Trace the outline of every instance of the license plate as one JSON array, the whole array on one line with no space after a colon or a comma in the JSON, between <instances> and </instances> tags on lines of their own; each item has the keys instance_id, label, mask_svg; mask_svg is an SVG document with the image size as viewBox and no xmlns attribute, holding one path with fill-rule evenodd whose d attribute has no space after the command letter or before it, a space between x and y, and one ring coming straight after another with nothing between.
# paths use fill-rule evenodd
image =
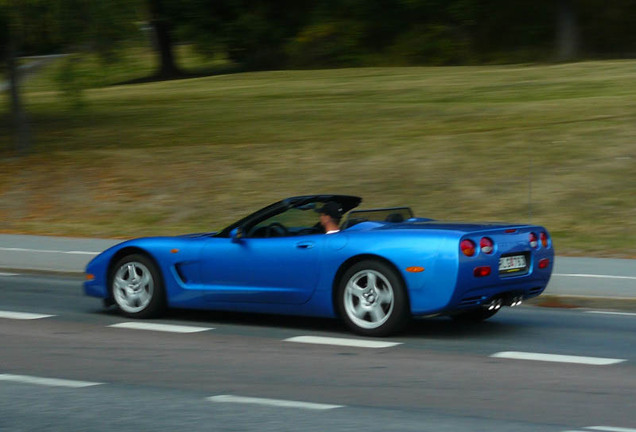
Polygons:
<instances>
[{"instance_id":1,"label":"license plate","mask_svg":"<svg viewBox=\"0 0 636 432\"><path fill-rule=\"evenodd\" d=\"M526 257L523 255L517 255L513 256L501 257L499 260L499 273L509 273L518 272L526 269Z\"/></svg>"}]
</instances>

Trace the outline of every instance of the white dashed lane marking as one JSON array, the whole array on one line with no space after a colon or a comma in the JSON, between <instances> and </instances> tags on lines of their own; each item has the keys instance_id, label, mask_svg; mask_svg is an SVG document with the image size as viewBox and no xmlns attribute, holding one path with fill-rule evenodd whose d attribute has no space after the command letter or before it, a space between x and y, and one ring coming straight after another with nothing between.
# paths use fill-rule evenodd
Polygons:
<instances>
[{"instance_id":1,"label":"white dashed lane marking","mask_svg":"<svg viewBox=\"0 0 636 432\"><path fill-rule=\"evenodd\" d=\"M17 312L7 311L0 311L0 318L19 320L31 320L47 318L55 316L55 315L38 314L32 313Z\"/></svg>"},{"instance_id":2,"label":"white dashed lane marking","mask_svg":"<svg viewBox=\"0 0 636 432\"><path fill-rule=\"evenodd\" d=\"M560 432L579 432L592 431L613 432L636 432L636 429L631 428L627 428L607 426L591 426L589 427L584 427L583 430L566 430Z\"/></svg>"},{"instance_id":3,"label":"white dashed lane marking","mask_svg":"<svg viewBox=\"0 0 636 432\"><path fill-rule=\"evenodd\" d=\"M103 383L83 381L71 380L52 378L47 378L22 375L0 374L0 381L7 381L28 384L45 386L56 387L81 388L93 386L102 385Z\"/></svg>"},{"instance_id":4,"label":"white dashed lane marking","mask_svg":"<svg viewBox=\"0 0 636 432\"><path fill-rule=\"evenodd\" d=\"M489 357L496 358L536 361L549 362L565 363L586 365L603 366L621 363L627 361L624 359L617 359L579 356L548 354L542 353L520 352L510 351L512 352L501 352L493 354Z\"/></svg>"},{"instance_id":5,"label":"white dashed lane marking","mask_svg":"<svg viewBox=\"0 0 636 432\"><path fill-rule=\"evenodd\" d=\"M251 404L256 405L269 406L274 407L293 408L313 410L329 410L344 407L341 405L337 405L313 403L307 402L286 400L262 398L246 397L227 395L219 395L207 398L208 401L219 403Z\"/></svg>"},{"instance_id":6,"label":"white dashed lane marking","mask_svg":"<svg viewBox=\"0 0 636 432\"><path fill-rule=\"evenodd\" d=\"M615 427L607 426L593 426L589 427L586 427L583 429L596 431L613 432L636 432L636 429L630 428Z\"/></svg>"},{"instance_id":7,"label":"white dashed lane marking","mask_svg":"<svg viewBox=\"0 0 636 432\"><path fill-rule=\"evenodd\" d=\"M81 251L73 250L69 251L59 250L30 249L26 248L14 248L0 247L0 251L17 252L43 253L49 253L47 254L55 253L60 254L83 255L89 255L94 256L99 254L102 252L90 251Z\"/></svg>"},{"instance_id":8,"label":"white dashed lane marking","mask_svg":"<svg viewBox=\"0 0 636 432\"><path fill-rule=\"evenodd\" d=\"M622 312L601 311L600 311L585 311L585 313L594 314L614 315L623 316L636 316L636 313Z\"/></svg>"},{"instance_id":9,"label":"white dashed lane marking","mask_svg":"<svg viewBox=\"0 0 636 432\"><path fill-rule=\"evenodd\" d=\"M401 344L402 343L355 339L336 338L328 337L304 336L299 336L286 339L283 341L310 344L356 347L367 348L384 348L393 347Z\"/></svg>"},{"instance_id":10,"label":"white dashed lane marking","mask_svg":"<svg viewBox=\"0 0 636 432\"><path fill-rule=\"evenodd\" d=\"M124 322L122 323L116 324L108 326L108 327L138 330L156 331L160 332L177 333L196 333L211 330L215 328L191 326L173 325L152 323L136 322Z\"/></svg>"},{"instance_id":11,"label":"white dashed lane marking","mask_svg":"<svg viewBox=\"0 0 636 432\"><path fill-rule=\"evenodd\" d=\"M556 273L552 276L561 277L566 277L587 278L610 279L634 280L636 280L636 277L632 276L623 276L609 275L587 274L560 274Z\"/></svg>"},{"instance_id":12,"label":"white dashed lane marking","mask_svg":"<svg viewBox=\"0 0 636 432\"><path fill-rule=\"evenodd\" d=\"M0 277L7 277L18 276L18 274L14 273L12 273L0 272Z\"/></svg>"}]
</instances>

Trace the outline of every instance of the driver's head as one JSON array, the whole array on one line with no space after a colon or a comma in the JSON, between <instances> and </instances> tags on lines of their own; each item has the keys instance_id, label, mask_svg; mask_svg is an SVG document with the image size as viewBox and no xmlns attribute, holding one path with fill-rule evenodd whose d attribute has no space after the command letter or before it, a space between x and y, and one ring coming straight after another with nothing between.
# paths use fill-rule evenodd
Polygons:
<instances>
[{"instance_id":1,"label":"driver's head","mask_svg":"<svg viewBox=\"0 0 636 432\"><path fill-rule=\"evenodd\" d=\"M342 217L342 210L339 204L330 200L329 202L324 203L322 207L321 207L316 210L319 214L323 215L327 215L333 219L335 223L339 223Z\"/></svg>"}]
</instances>

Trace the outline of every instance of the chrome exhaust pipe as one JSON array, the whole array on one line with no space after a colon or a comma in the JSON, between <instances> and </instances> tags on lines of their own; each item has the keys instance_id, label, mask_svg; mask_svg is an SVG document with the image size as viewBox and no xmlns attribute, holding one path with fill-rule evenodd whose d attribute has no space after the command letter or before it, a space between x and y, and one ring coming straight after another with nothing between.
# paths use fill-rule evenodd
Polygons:
<instances>
[{"instance_id":1,"label":"chrome exhaust pipe","mask_svg":"<svg viewBox=\"0 0 636 432\"><path fill-rule=\"evenodd\" d=\"M516 296L512 297L506 297L508 298L501 297L492 299L491 301L482 305L486 309L490 311L497 310L504 306L517 307L523 303L523 296Z\"/></svg>"},{"instance_id":2,"label":"chrome exhaust pipe","mask_svg":"<svg viewBox=\"0 0 636 432\"><path fill-rule=\"evenodd\" d=\"M511 303L510 306L513 307L520 306L523 302L523 298L522 296L518 296L513 298Z\"/></svg>"},{"instance_id":3,"label":"chrome exhaust pipe","mask_svg":"<svg viewBox=\"0 0 636 432\"><path fill-rule=\"evenodd\" d=\"M490 311L497 310L498 310L504 305L503 300L502 298L492 299L489 303L484 304L483 307Z\"/></svg>"}]
</instances>

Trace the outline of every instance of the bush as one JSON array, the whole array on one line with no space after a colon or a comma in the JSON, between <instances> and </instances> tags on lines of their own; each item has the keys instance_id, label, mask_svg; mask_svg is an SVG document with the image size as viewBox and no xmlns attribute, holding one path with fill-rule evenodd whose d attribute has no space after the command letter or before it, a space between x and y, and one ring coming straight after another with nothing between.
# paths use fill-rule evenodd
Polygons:
<instances>
[{"instance_id":1,"label":"bush","mask_svg":"<svg viewBox=\"0 0 636 432\"><path fill-rule=\"evenodd\" d=\"M55 75L55 79L57 83L62 96L72 109L80 109L85 107L86 103L84 96L84 91L87 86L86 78L82 64L83 59L80 55L74 54L66 57L62 60Z\"/></svg>"},{"instance_id":2,"label":"bush","mask_svg":"<svg viewBox=\"0 0 636 432\"><path fill-rule=\"evenodd\" d=\"M338 67L359 65L361 57L363 53L360 47L360 42L362 35L359 24L354 22L327 22L307 26L288 44L287 51L290 65L294 67Z\"/></svg>"},{"instance_id":3,"label":"bush","mask_svg":"<svg viewBox=\"0 0 636 432\"><path fill-rule=\"evenodd\" d=\"M455 35L452 28L442 25L431 25L427 26L415 28L398 36L394 44L389 48L388 56L396 62L407 65L446 65L466 63L470 56L469 44L456 34Z\"/></svg>"}]
</instances>

